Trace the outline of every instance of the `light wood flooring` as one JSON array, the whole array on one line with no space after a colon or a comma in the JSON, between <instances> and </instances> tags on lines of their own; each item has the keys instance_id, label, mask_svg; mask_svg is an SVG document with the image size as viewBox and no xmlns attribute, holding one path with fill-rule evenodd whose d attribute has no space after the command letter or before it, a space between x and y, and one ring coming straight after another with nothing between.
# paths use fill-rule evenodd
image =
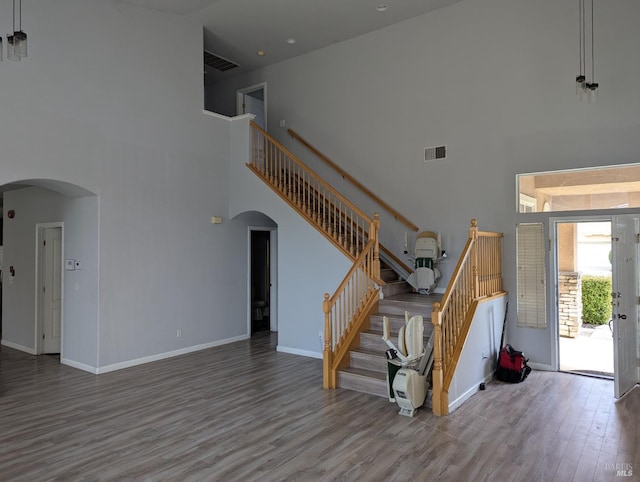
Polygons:
<instances>
[{"instance_id":1,"label":"light wood flooring","mask_svg":"<svg viewBox=\"0 0 640 482\"><path fill-rule=\"evenodd\" d=\"M250 340L97 376L61 365L55 356L34 357L5 347L0 347L0 481L88 480L265 481L293 480L422 481L541 481L640 480L640 390L636 389L618 403L612 397L612 381L567 374L534 371L524 383L514 386L493 381L449 417L436 418L424 408L412 419L397 415L397 407L382 398L346 390L321 390L321 361L275 352L275 335L261 334ZM622 478L615 475L615 467L633 471L633 477Z\"/></svg>"}]
</instances>

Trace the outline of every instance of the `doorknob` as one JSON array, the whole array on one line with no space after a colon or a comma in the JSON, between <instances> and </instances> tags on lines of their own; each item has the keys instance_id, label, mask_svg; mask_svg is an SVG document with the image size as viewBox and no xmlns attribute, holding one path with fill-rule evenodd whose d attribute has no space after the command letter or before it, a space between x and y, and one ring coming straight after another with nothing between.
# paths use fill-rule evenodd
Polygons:
<instances>
[{"instance_id":1,"label":"doorknob","mask_svg":"<svg viewBox=\"0 0 640 482\"><path fill-rule=\"evenodd\" d=\"M619 319L627 320L625 319L627 319L627 315L623 314L618 314L617 317Z\"/></svg>"}]
</instances>

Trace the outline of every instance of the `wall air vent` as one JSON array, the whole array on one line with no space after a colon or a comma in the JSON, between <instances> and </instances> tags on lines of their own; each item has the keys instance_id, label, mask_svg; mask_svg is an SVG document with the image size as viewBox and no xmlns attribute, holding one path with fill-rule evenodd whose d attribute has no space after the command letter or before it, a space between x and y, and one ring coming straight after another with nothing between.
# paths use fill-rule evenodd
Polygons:
<instances>
[{"instance_id":1,"label":"wall air vent","mask_svg":"<svg viewBox=\"0 0 640 482\"><path fill-rule=\"evenodd\" d=\"M438 146L436 147L430 147L424 149L424 162L427 162L446 158L446 146Z\"/></svg>"},{"instance_id":2,"label":"wall air vent","mask_svg":"<svg viewBox=\"0 0 640 482\"><path fill-rule=\"evenodd\" d=\"M212 53L205 50L204 53L204 64L219 71L223 72L239 67L239 65L235 63L217 55Z\"/></svg>"}]
</instances>

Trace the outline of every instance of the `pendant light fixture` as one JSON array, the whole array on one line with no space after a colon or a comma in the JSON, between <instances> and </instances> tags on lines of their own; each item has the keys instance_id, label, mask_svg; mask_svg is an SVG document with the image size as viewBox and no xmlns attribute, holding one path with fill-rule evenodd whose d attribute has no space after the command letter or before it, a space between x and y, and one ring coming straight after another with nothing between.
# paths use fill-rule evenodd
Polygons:
<instances>
[{"instance_id":1,"label":"pendant light fixture","mask_svg":"<svg viewBox=\"0 0 640 482\"><path fill-rule=\"evenodd\" d=\"M594 0L580 0L579 1L579 74L576 78L576 92L581 100L586 99L590 101L597 98L599 85L595 80L595 62L594 47L595 43L594 36ZM588 66L586 62L590 62L591 79L587 79ZM590 11L587 16L587 2L590 2Z\"/></svg>"},{"instance_id":2,"label":"pendant light fixture","mask_svg":"<svg viewBox=\"0 0 640 482\"><path fill-rule=\"evenodd\" d=\"M13 32L14 33L7 35L7 58L10 60L19 61L27 57L27 34L23 31L21 22L22 18L22 0L13 0L13 13L12 22ZM2 47L2 43L0 38L0 50ZM0 60L2 60L2 55L0 51ZM18 4L18 8L16 11L16 2Z\"/></svg>"}]
</instances>

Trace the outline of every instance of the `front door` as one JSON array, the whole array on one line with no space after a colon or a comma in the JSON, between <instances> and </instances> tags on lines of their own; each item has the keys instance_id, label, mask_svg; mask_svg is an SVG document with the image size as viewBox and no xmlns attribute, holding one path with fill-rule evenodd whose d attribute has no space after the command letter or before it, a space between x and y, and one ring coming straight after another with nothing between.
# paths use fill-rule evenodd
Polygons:
<instances>
[{"instance_id":1,"label":"front door","mask_svg":"<svg viewBox=\"0 0 640 482\"><path fill-rule=\"evenodd\" d=\"M42 237L42 278L42 320L43 352L49 354L60 353L61 343L61 327L62 287L61 283L62 265L62 228L58 227L43 228Z\"/></svg>"},{"instance_id":2,"label":"front door","mask_svg":"<svg viewBox=\"0 0 640 482\"><path fill-rule=\"evenodd\" d=\"M612 298L613 310L614 362L614 394L616 398L620 398L630 390L639 382L638 351L638 254L639 217L635 215L613 216L612 228L613 274L612 278L613 288Z\"/></svg>"}]
</instances>

